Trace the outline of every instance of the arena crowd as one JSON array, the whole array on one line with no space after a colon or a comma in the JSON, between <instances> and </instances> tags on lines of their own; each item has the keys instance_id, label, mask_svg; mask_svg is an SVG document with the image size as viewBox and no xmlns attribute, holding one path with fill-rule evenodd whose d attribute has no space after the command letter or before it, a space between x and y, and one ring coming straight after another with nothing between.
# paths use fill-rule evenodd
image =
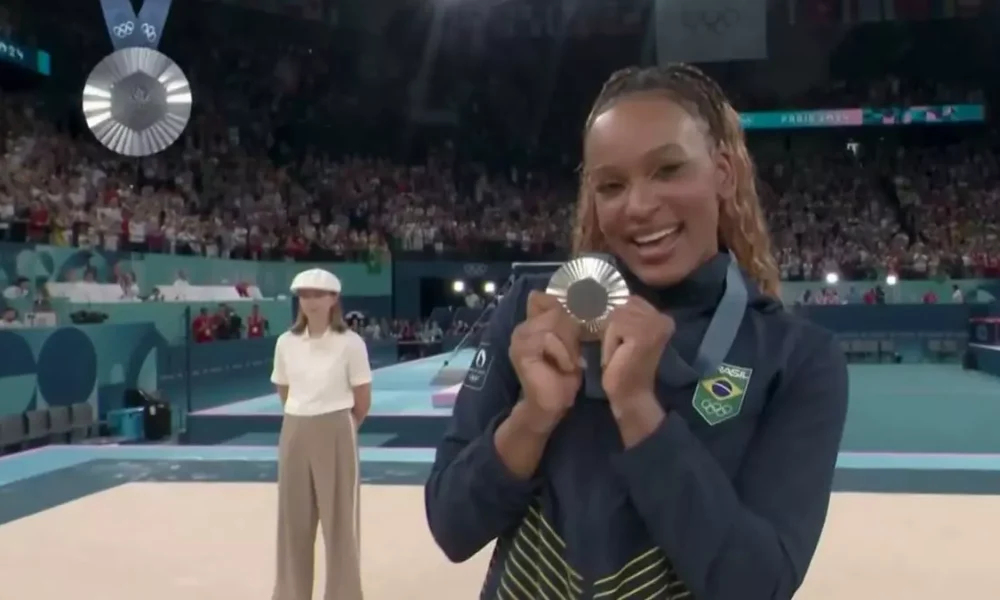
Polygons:
<instances>
[{"instance_id":1,"label":"arena crowd","mask_svg":"<svg viewBox=\"0 0 1000 600\"><path fill-rule=\"evenodd\" d=\"M359 40L328 40L310 23L291 35L268 25L273 16L206 3L196 15L181 5L171 17L172 28L188 35L167 36L169 53L187 68L196 92L196 114L183 139L163 155L141 160L121 159L102 149L82 127L70 93L106 48L106 33L97 13L57 22L16 2L0 15L5 31L27 32L40 45L59 43L81 57L80 65L67 65L42 87L20 86L0 90L0 239L120 250L275 260L364 260L375 270L393 255L452 256L505 259L558 257L566 252L575 197L574 162L580 124L599 81L617 64L621 50L593 68L594 55L610 41L564 42L582 55L559 65L544 108L529 100L546 75L531 67L538 40L506 41L473 57L440 52L434 73L413 84L419 66L403 42L374 50L366 62L350 55ZM783 275L790 280L819 280L832 271L852 280L894 274L904 278L1000 276L1000 188L995 139L981 126L956 135L846 137L844 133L751 132L762 197ZM898 75L859 73L847 79L833 78L795 95L771 98L728 82L741 79L714 72L743 108L795 108L984 101L985 93L975 79L926 81L910 70ZM274 43L248 45L249 36L216 35L233 19ZM435 110L412 111L414 93ZM587 85L559 87L585 71ZM451 118L461 118L462 127L446 126Z\"/></svg>"}]
</instances>

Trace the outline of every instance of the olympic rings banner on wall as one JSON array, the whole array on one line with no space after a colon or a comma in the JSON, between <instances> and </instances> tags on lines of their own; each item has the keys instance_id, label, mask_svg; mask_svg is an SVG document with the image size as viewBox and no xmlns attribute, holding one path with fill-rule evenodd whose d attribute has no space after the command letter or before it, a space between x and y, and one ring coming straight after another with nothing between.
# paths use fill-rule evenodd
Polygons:
<instances>
[{"instance_id":1,"label":"olympic rings banner on wall","mask_svg":"<svg viewBox=\"0 0 1000 600\"><path fill-rule=\"evenodd\" d=\"M767 58L767 0L655 0L655 18L657 57L660 64L675 62L699 63L741 60L761 60Z\"/></svg>"}]
</instances>

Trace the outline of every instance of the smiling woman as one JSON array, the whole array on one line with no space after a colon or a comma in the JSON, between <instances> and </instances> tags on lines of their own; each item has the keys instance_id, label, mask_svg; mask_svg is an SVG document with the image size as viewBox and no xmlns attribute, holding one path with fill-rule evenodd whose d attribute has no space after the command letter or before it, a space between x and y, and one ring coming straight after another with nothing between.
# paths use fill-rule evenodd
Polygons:
<instances>
[{"instance_id":1,"label":"smiling woman","mask_svg":"<svg viewBox=\"0 0 1000 600\"><path fill-rule=\"evenodd\" d=\"M847 372L844 356L830 334L783 310L778 299L778 278L754 185L754 172L737 115L715 83L693 67L674 65L616 72L605 85L586 123L575 247L578 254L603 253L616 261L631 295L611 311L596 351L557 299L545 293L545 277L522 277L500 302L482 339L494 360L473 387L465 384L457 397L451 426L439 447L426 493L427 515L434 538L451 560L463 562L494 539L498 540L482 597L527 600L546 598L635 598L721 600L789 600L803 582L824 525L838 448L846 416ZM592 368L600 371L600 388L580 382Z\"/></svg>"},{"instance_id":2,"label":"smiling woman","mask_svg":"<svg viewBox=\"0 0 1000 600\"><path fill-rule=\"evenodd\" d=\"M627 69L614 74L604 86L587 121L575 246L576 252L609 251L624 260L637 276L652 284L671 285L719 251L720 243L731 251L765 293L777 296L779 278L755 186L755 174L736 111L731 107L716 83L694 68L680 65L665 69Z\"/></svg>"}]
</instances>

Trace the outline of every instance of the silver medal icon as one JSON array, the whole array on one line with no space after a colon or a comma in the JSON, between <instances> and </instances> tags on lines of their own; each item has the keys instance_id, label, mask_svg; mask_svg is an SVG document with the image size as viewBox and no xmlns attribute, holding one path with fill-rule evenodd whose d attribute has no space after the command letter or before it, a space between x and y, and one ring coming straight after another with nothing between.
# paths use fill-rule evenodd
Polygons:
<instances>
[{"instance_id":1,"label":"silver medal icon","mask_svg":"<svg viewBox=\"0 0 1000 600\"><path fill-rule=\"evenodd\" d=\"M167 148L181 136L190 118L193 101L189 82L180 67L171 59L158 51L144 47L131 47L121 49L107 56L93 69L84 86L82 104L83 112L88 126L98 140L107 148L121 155L136 157L153 155Z\"/></svg>"},{"instance_id":2,"label":"silver medal icon","mask_svg":"<svg viewBox=\"0 0 1000 600\"><path fill-rule=\"evenodd\" d=\"M567 311L572 316L591 334L599 334L612 310L626 302L630 294L627 284L622 275L610 261L594 256L582 256L564 263L550 278L546 293L556 297Z\"/></svg>"}]
</instances>

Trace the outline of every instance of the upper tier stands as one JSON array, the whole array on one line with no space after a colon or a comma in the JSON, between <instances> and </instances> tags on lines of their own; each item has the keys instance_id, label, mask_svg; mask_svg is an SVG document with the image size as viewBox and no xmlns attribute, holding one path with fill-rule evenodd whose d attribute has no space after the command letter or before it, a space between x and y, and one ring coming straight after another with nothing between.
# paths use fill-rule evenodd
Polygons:
<instances>
[{"instance_id":1,"label":"upper tier stands","mask_svg":"<svg viewBox=\"0 0 1000 600\"><path fill-rule=\"evenodd\" d=\"M263 295L257 286L248 286L246 295L241 295L236 286L222 285L201 286L182 284L156 285L157 294L155 299L168 302L236 302L253 301L263 299ZM87 304L94 303L138 302L143 299L118 284L106 284L94 282L50 282L46 285L49 295L53 298L64 298L73 303Z\"/></svg>"},{"instance_id":2,"label":"upper tier stands","mask_svg":"<svg viewBox=\"0 0 1000 600\"><path fill-rule=\"evenodd\" d=\"M429 58L412 51L414 39L429 33L427 15L406 13L388 22L377 43L345 26L330 36L330 23L306 23L209 2L175 2L169 27L186 35L167 35L163 49L185 66L198 91L194 117L184 138L164 154L144 160L118 159L97 145L79 122L77 96L83 75L107 50L106 32L98 11L78 11L70 0L59 0L43 13L18 0L5 7L6 29L20 31L62 60L44 87L0 77L0 202L0 239L123 250L262 259L387 261L390 257L535 260L565 256L573 210L580 125L601 81L615 68L641 61L642 36L636 31L555 40L514 28L473 53L463 46L466 32L449 30ZM893 273L908 278L1000 276L1000 196L995 135L985 126L886 129L749 132L777 259L787 280L819 280L832 271L849 280ZM992 65L970 40L981 34L958 20L850 28L829 22L829 13L801 8L794 24L776 12L766 64L705 65L744 110L934 104L944 102L990 102ZM797 83L791 57L801 56L804 43L814 44L820 72ZM556 49L561 59L542 68L537 59ZM946 45L958 54L948 60L927 49ZM803 7L829 2L800 0Z\"/></svg>"}]
</instances>

